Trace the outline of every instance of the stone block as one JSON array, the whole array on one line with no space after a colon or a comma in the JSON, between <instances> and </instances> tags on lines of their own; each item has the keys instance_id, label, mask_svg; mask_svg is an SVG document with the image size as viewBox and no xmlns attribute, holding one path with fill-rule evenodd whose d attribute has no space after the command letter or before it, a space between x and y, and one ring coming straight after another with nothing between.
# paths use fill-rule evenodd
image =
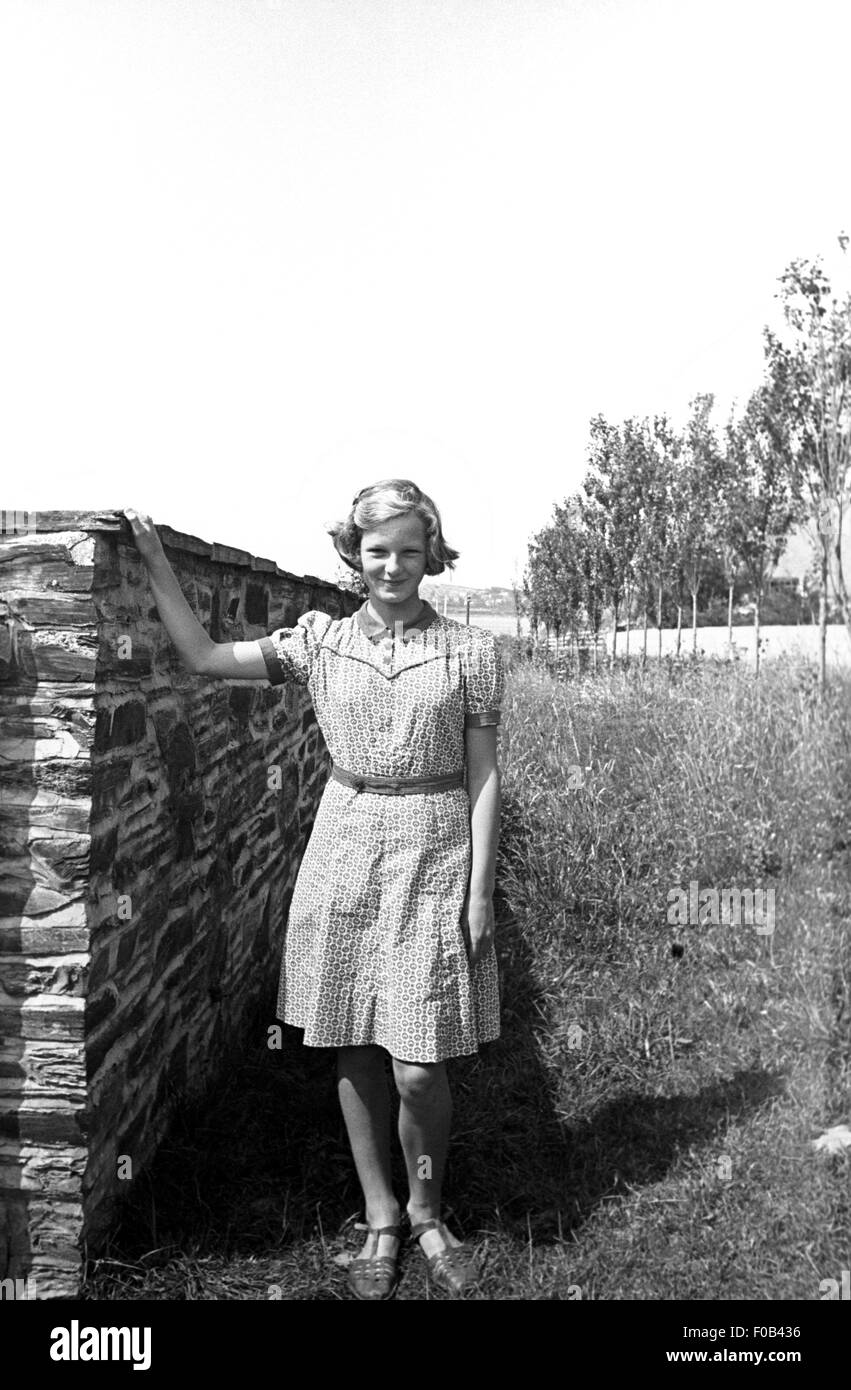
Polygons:
<instances>
[{"instance_id":1,"label":"stone block","mask_svg":"<svg viewBox=\"0 0 851 1390\"><path fill-rule=\"evenodd\" d=\"M253 626L260 626L265 630L268 624L269 606L269 597L268 590L265 584L249 582L246 586L245 601L245 622Z\"/></svg>"},{"instance_id":2,"label":"stone block","mask_svg":"<svg viewBox=\"0 0 851 1390\"><path fill-rule=\"evenodd\" d=\"M16 650L10 661L0 664L0 676L10 691L44 682L92 682L95 678L98 644L96 633L88 631L58 633L50 629L37 629L20 634ZM5 676L1 669L6 666Z\"/></svg>"},{"instance_id":3,"label":"stone block","mask_svg":"<svg viewBox=\"0 0 851 1390\"><path fill-rule=\"evenodd\" d=\"M105 752L117 748L132 747L145 739L147 724L147 710L145 700L133 699L123 702L110 711L102 709L98 711L95 735L95 752Z\"/></svg>"},{"instance_id":4,"label":"stone block","mask_svg":"<svg viewBox=\"0 0 851 1390\"><path fill-rule=\"evenodd\" d=\"M229 691L229 711L241 732L248 728L250 717L255 701L255 691L252 685L233 685Z\"/></svg>"},{"instance_id":5,"label":"stone block","mask_svg":"<svg viewBox=\"0 0 851 1390\"><path fill-rule=\"evenodd\" d=\"M23 1000L35 996L62 994L85 996L88 955L29 958L19 953L0 955L0 990L7 998Z\"/></svg>"},{"instance_id":6,"label":"stone block","mask_svg":"<svg viewBox=\"0 0 851 1390\"><path fill-rule=\"evenodd\" d=\"M35 591L31 592L18 590L14 597L14 608L16 614L34 628L60 629L93 628L98 620L93 600L90 594L52 590L39 592L35 586L35 581L31 579Z\"/></svg>"},{"instance_id":7,"label":"stone block","mask_svg":"<svg viewBox=\"0 0 851 1390\"><path fill-rule=\"evenodd\" d=\"M13 925L5 925L0 921L0 953L21 952L28 956L88 951L89 933L86 927L65 927L53 925L23 925L19 922Z\"/></svg>"},{"instance_id":8,"label":"stone block","mask_svg":"<svg viewBox=\"0 0 851 1390\"><path fill-rule=\"evenodd\" d=\"M83 1000L74 997L56 996L49 999L35 998L21 1002L0 1000L0 1033L29 1040L72 1041L82 1040L84 1032Z\"/></svg>"}]
</instances>

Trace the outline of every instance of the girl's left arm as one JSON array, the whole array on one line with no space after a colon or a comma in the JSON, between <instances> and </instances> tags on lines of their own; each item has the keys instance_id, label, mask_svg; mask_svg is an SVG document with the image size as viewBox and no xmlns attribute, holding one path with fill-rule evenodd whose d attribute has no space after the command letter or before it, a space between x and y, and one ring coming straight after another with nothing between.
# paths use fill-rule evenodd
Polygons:
<instances>
[{"instance_id":1,"label":"girl's left arm","mask_svg":"<svg viewBox=\"0 0 851 1390\"><path fill-rule=\"evenodd\" d=\"M500 824L500 777L497 756L497 725L486 725L465 729L465 746L467 766L467 789L470 802L472 859L465 915L469 938L470 963L474 964L492 944L494 929L492 897L495 885L495 870Z\"/></svg>"}]
</instances>

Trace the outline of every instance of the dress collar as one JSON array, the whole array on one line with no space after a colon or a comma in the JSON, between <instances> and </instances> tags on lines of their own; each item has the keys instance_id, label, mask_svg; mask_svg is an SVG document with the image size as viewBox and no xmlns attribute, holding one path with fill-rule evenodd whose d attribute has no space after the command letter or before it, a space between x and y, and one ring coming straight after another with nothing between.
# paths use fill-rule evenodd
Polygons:
<instances>
[{"instance_id":1,"label":"dress collar","mask_svg":"<svg viewBox=\"0 0 851 1390\"><path fill-rule=\"evenodd\" d=\"M355 615L361 631L373 641L382 635L391 631L388 625L373 617L368 611L367 606L368 600L365 600ZM407 642L418 632L425 630L438 616L437 612L427 600L423 600L423 607L420 614L415 621L404 623L403 634L403 641Z\"/></svg>"}]
</instances>

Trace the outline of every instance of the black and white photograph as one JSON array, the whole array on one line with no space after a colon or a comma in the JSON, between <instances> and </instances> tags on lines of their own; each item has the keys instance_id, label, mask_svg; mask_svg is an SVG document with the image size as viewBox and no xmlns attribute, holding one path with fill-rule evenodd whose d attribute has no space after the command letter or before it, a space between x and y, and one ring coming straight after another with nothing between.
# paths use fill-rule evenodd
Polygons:
<instances>
[{"instance_id":1,"label":"black and white photograph","mask_svg":"<svg viewBox=\"0 0 851 1390\"><path fill-rule=\"evenodd\" d=\"M188 1352L180 1307L192 1302L239 1369L278 1355L290 1302L561 1302L556 1346L646 1373L676 1362L815 1365L838 1331L830 1308L814 1318L804 1304L851 1302L851 201L847 171L849 6L831 0L3 0L0 17L3 166L0 458L0 1285L4 1339L49 1375L105 1361L151 1374L218 1368Z\"/></svg>"}]
</instances>

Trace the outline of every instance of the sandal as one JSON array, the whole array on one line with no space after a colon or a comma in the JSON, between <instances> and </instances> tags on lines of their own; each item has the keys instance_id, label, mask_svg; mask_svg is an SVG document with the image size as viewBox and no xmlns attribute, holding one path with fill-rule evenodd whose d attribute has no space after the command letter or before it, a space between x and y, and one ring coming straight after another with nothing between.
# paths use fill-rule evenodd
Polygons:
<instances>
[{"instance_id":1,"label":"sandal","mask_svg":"<svg viewBox=\"0 0 851 1390\"><path fill-rule=\"evenodd\" d=\"M446 1245L444 1249L427 1256L420 1246L421 1251L426 1259L429 1274L438 1286L452 1293L462 1293L479 1278L473 1250L467 1244L463 1243L457 1246ZM411 1231L411 1239L418 1242L420 1236L428 1230L442 1227L443 1223L435 1218L412 1226Z\"/></svg>"},{"instance_id":2,"label":"sandal","mask_svg":"<svg viewBox=\"0 0 851 1390\"><path fill-rule=\"evenodd\" d=\"M396 1282L398 1257L398 1252L396 1256L359 1256L351 1260L348 1269L349 1284L356 1298L367 1301L382 1301L390 1298L393 1294ZM400 1234L400 1228L397 1224L380 1228L359 1227L372 1235L380 1236L384 1234L394 1236L398 1239Z\"/></svg>"}]
</instances>

